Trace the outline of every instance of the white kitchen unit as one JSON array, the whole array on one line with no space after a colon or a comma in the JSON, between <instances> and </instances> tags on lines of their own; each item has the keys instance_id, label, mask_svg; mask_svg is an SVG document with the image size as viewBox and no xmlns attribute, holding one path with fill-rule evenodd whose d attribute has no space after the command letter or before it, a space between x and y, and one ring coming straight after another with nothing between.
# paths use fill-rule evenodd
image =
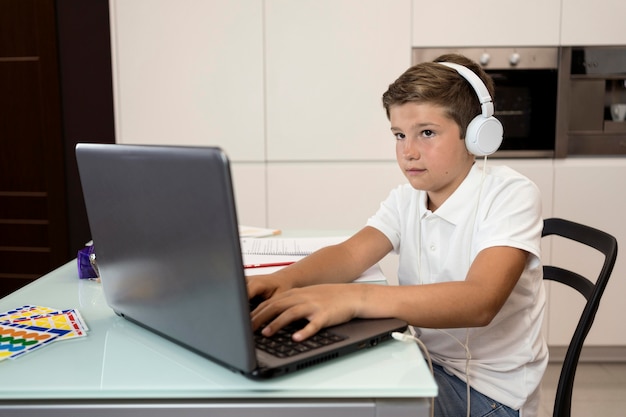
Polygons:
<instances>
[{"instance_id":1,"label":"white kitchen unit","mask_svg":"<svg viewBox=\"0 0 626 417\"><path fill-rule=\"evenodd\" d=\"M300 0L265 0L267 155L268 161L320 161L389 160L394 158L393 140L381 101L382 94L395 79L410 66L411 53L410 36L410 0Z\"/></svg>"},{"instance_id":2,"label":"white kitchen unit","mask_svg":"<svg viewBox=\"0 0 626 417\"><path fill-rule=\"evenodd\" d=\"M621 245L614 270L605 292L587 342L591 346L607 346L626 345L626 334L623 322L625 316L624 299L626 292L626 224L624 217L626 210L626 193L624 188L626 183L626 158L569 158L555 161L554 215L598 228L613 234ZM549 316L549 341L551 345L567 345L584 300L579 294L565 288L554 286L550 296L550 304L560 307L551 309ZM558 245L554 244L552 248L552 258L557 263L562 262L568 265L575 265L575 270L584 275L596 275L603 257L576 245Z\"/></svg>"},{"instance_id":3,"label":"white kitchen unit","mask_svg":"<svg viewBox=\"0 0 626 417\"><path fill-rule=\"evenodd\" d=\"M490 0L460 1L456 0L431 1L413 0L413 10L412 45L417 47L512 46L559 46L560 28L560 0L532 0L521 2Z\"/></svg>"},{"instance_id":4,"label":"white kitchen unit","mask_svg":"<svg viewBox=\"0 0 626 417\"><path fill-rule=\"evenodd\" d=\"M263 161L265 151L264 136L263 3L255 0L234 0L226 2L195 0L110 0L116 129L117 143L156 144L221 145L233 161Z\"/></svg>"},{"instance_id":5,"label":"white kitchen unit","mask_svg":"<svg viewBox=\"0 0 626 417\"><path fill-rule=\"evenodd\" d=\"M570 0L562 0L561 38L560 44L566 46L607 45L626 45L626 32L624 28L624 18L626 14L626 2L619 0L600 0L592 1Z\"/></svg>"},{"instance_id":6,"label":"white kitchen unit","mask_svg":"<svg viewBox=\"0 0 626 417\"><path fill-rule=\"evenodd\" d=\"M267 190L266 175L267 169L265 163L261 162L254 162L250 163L242 162L231 163L231 171L239 224L254 226L262 226L266 225L267 213ZM279 223L276 227L282 227Z\"/></svg>"},{"instance_id":7,"label":"white kitchen unit","mask_svg":"<svg viewBox=\"0 0 626 417\"><path fill-rule=\"evenodd\" d=\"M374 214L392 189L407 182L396 162L318 162L276 163L268 165L268 200L269 224L278 225L286 229L318 229L357 230L363 227L370 216Z\"/></svg>"}]
</instances>

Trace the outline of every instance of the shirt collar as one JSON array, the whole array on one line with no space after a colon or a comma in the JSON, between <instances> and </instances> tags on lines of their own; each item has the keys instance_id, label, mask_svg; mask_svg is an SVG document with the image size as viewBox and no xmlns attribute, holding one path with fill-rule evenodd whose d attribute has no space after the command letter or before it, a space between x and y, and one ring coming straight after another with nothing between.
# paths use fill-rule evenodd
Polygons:
<instances>
[{"instance_id":1,"label":"shirt collar","mask_svg":"<svg viewBox=\"0 0 626 417\"><path fill-rule=\"evenodd\" d=\"M435 215L453 224L457 224L467 218L467 213L468 209L472 209L479 194L482 174L482 169L475 163L471 168L466 177L459 186L437 210L433 214L427 207L427 192L422 192L420 198L420 219L430 215Z\"/></svg>"}]
</instances>

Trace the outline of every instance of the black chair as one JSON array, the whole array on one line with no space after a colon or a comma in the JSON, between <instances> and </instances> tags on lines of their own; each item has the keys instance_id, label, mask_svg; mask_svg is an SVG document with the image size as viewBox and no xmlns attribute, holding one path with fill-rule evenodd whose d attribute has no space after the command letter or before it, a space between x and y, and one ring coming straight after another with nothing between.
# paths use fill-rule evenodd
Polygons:
<instances>
[{"instance_id":1,"label":"black chair","mask_svg":"<svg viewBox=\"0 0 626 417\"><path fill-rule=\"evenodd\" d=\"M558 218L544 219L544 227L542 236L556 235L573 240L593 248L604 254L605 258L602 268L597 278L594 282L574 272L553 265L544 265L544 279L556 281L572 287L582 294L587 301L568 348L563 362L557 388L553 413L553 417L570 417L573 386L577 367L583 344L592 325L603 293L614 266L617 254L617 240L611 235L595 228Z\"/></svg>"}]
</instances>

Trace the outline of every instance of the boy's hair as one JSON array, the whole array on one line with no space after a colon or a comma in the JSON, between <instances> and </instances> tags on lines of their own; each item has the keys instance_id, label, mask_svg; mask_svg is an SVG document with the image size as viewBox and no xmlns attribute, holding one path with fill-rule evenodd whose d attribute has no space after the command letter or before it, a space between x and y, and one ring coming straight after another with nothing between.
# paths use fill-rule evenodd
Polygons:
<instances>
[{"instance_id":1,"label":"boy's hair","mask_svg":"<svg viewBox=\"0 0 626 417\"><path fill-rule=\"evenodd\" d=\"M388 118L390 117L390 107L410 102L419 103L426 103L442 107L450 118L454 120L460 128L461 138L465 139L466 129L472 119L483 112L475 91L468 81L454 69L437 63L440 62L449 62L459 64L468 68L478 75L487 88L493 101L494 97L494 83L490 76L476 63L463 55L455 54L446 54L438 57L432 62L425 62L411 67L392 83L382 97L382 101Z\"/></svg>"}]
</instances>

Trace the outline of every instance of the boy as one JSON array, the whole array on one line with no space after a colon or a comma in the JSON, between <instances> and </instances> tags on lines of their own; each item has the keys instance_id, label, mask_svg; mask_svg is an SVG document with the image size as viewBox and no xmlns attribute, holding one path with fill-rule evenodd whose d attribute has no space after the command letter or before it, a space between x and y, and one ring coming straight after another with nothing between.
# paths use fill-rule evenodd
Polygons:
<instances>
[{"instance_id":1,"label":"boy","mask_svg":"<svg viewBox=\"0 0 626 417\"><path fill-rule=\"evenodd\" d=\"M292 320L307 318L309 323L292 337L296 340L304 340L324 327L356 318L398 317L415 327L418 336L427 347L435 366L435 378L440 388L434 410L436 416L460 416L466 413L468 391L472 416L537 416L539 386L547 361L547 348L540 332L545 299L540 258L540 242L542 227L540 195L535 184L509 168L480 166L465 145L466 128L474 117L481 114L481 105L471 84L457 70L437 62L449 62L463 65L478 75L493 98L493 82L477 64L463 56L451 54L410 68L394 82L382 97L396 145L396 158L409 183L394 189L365 227L343 243L322 249L298 262L271 275L251 277L248 283L250 295L266 298L252 313L253 328L266 324L262 332L269 336ZM399 254L398 287L349 283L392 250Z\"/></svg>"}]
</instances>

